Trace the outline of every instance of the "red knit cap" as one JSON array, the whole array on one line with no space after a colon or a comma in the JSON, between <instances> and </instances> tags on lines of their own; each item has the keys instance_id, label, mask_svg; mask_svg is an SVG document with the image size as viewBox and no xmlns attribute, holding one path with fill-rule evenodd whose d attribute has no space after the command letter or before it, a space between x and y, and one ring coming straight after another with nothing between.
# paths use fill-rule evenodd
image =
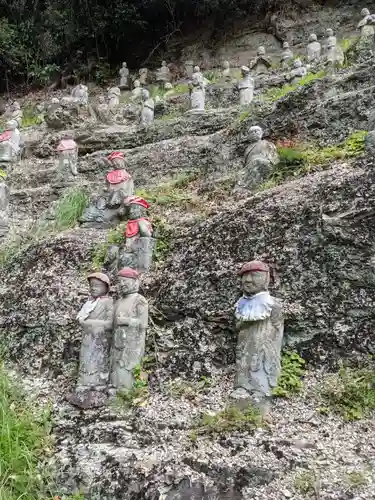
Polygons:
<instances>
[{"instance_id":1,"label":"red knit cap","mask_svg":"<svg viewBox=\"0 0 375 500\"><path fill-rule=\"evenodd\" d=\"M124 201L128 204L137 204L147 209L151 206L149 204L147 201L140 197L136 196L130 196Z\"/></svg>"},{"instance_id":2,"label":"red knit cap","mask_svg":"<svg viewBox=\"0 0 375 500\"><path fill-rule=\"evenodd\" d=\"M107 156L107 158L110 162L111 161L115 159L123 159L124 157L124 153L119 151L115 151L117 152L113 152Z\"/></svg>"},{"instance_id":3,"label":"red knit cap","mask_svg":"<svg viewBox=\"0 0 375 500\"><path fill-rule=\"evenodd\" d=\"M129 267L126 267L124 268L118 272L118 276L128 278L136 279L139 277L139 273L136 270Z\"/></svg>"},{"instance_id":4,"label":"red knit cap","mask_svg":"<svg viewBox=\"0 0 375 500\"><path fill-rule=\"evenodd\" d=\"M239 272L240 277L244 274L251 272L257 272L255 271L262 272L269 272L269 267L266 263L259 261L254 260L254 261L249 262L244 264Z\"/></svg>"},{"instance_id":5,"label":"red knit cap","mask_svg":"<svg viewBox=\"0 0 375 500\"><path fill-rule=\"evenodd\" d=\"M106 177L107 181L111 184L119 184L129 179L130 175L126 170L122 169L120 170L114 170L108 173Z\"/></svg>"}]
</instances>

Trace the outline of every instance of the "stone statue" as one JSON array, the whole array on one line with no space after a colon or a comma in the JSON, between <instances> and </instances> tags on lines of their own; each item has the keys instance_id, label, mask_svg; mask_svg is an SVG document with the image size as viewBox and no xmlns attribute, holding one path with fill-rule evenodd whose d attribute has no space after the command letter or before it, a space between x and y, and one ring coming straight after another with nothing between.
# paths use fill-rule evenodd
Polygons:
<instances>
[{"instance_id":1,"label":"stone statue","mask_svg":"<svg viewBox=\"0 0 375 500\"><path fill-rule=\"evenodd\" d=\"M141 99L142 94L142 90L141 85L139 80L135 80L134 83L134 87L131 94L130 100L133 101L137 101Z\"/></svg>"},{"instance_id":2,"label":"stone statue","mask_svg":"<svg viewBox=\"0 0 375 500\"><path fill-rule=\"evenodd\" d=\"M283 45L283 50L281 56L281 65L283 69L288 69L293 59L293 53L289 46L289 42L284 42Z\"/></svg>"},{"instance_id":3,"label":"stone statue","mask_svg":"<svg viewBox=\"0 0 375 500\"><path fill-rule=\"evenodd\" d=\"M148 304L145 298L138 293L139 287L139 275L137 271L128 267L121 270L118 274L118 293L119 299L115 302L114 323L114 337L111 350L111 356L110 379L111 385L120 390L132 390L134 382L133 370L141 364L145 349L146 335L148 323Z\"/></svg>"},{"instance_id":4,"label":"stone statue","mask_svg":"<svg viewBox=\"0 0 375 500\"><path fill-rule=\"evenodd\" d=\"M249 130L249 140L250 144L245 151L245 174L244 181L247 188L252 189L254 188L266 180L272 171L274 167L279 161L279 157L277 151L276 146L270 142L262 139L263 135L263 131L261 127L257 126L252 126Z\"/></svg>"},{"instance_id":5,"label":"stone statue","mask_svg":"<svg viewBox=\"0 0 375 500\"><path fill-rule=\"evenodd\" d=\"M321 46L320 42L317 41L317 35L313 33L309 37L309 42L307 46L307 61L310 63L314 63L319 62L321 55Z\"/></svg>"},{"instance_id":6,"label":"stone statue","mask_svg":"<svg viewBox=\"0 0 375 500\"><path fill-rule=\"evenodd\" d=\"M127 67L127 63L123 61L122 66L119 72L120 78L120 83L119 85L120 89L128 89L129 87L129 70Z\"/></svg>"},{"instance_id":7,"label":"stone statue","mask_svg":"<svg viewBox=\"0 0 375 500\"><path fill-rule=\"evenodd\" d=\"M87 105L88 103L88 88L87 86L83 84L79 84L72 90L72 94L71 95L74 101L79 104L83 105Z\"/></svg>"},{"instance_id":8,"label":"stone statue","mask_svg":"<svg viewBox=\"0 0 375 500\"><path fill-rule=\"evenodd\" d=\"M223 63L222 78L224 81L225 82L230 82L231 80L231 73L229 61L224 61Z\"/></svg>"},{"instance_id":9,"label":"stone statue","mask_svg":"<svg viewBox=\"0 0 375 500\"><path fill-rule=\"evenodd\" d=\"M185 62L185 69L186 75L190 80L192 76L194 71L194 62L191 60L189 60Z\"/></svg>"},{"instance_id":10,"label":"stone statue","mask_svg":"<svg viewBox=\"0 0 375 500\"><path fill-rule=\"evenodd\" d=\"M147 84L148 74L148 69L146 68L141 68L139 71L139 81L142 86Z\"/></svg>"},{"instance_id":11,"label":"stone statue","mask_svg":"<svg viewBox=\"0 0 375 500\"><path fill-rule=\"evenodd\" d=\"M194 70L192 75L192 79L195 76L200 80L204 87L210 83L208 79L204 77L204 76L201 72L199 66L194 66Z\"/></svg>"},{"instance_id":12,"label":"stone statue","mask_svg":"<svg viewBox=\"0 0 375 500\"><path fill-rule=\"evenodd\" d=\"M98 198L93 200L84 212L80 220L82 227L99 228L109 228L114 227L126 219L126 211L124 202L128 196L134 193L134 186L133 181L129 173L124 169L110 171L106 177L106 189ZM123 154L120 152L113 152L106 159L116 167L120 161L123 166Z\"/></svg>"},{"instance_id":13,"label":"stone statue","mask_svg":"<svg viewBox=\"0 0 375 500\"><path fill-rule=\"evenodd\" d=\"M78 161L78 147L76 143L71 136L65 136L60 142L57 147L59 158L59 166L60 172L65 174L70 171L74 176L78 175L77 165Z\"/></svg>"},{"instance_id":14,"label":"stone statue","mask_svg":"<svg viewBox=\"0 0 375 500\"><path fill-rule=\"evenodd\" d=\"M9 162L13 161L17 159L20 153L21 149L21 138L20 133L18 129L18 122L15 120L9 120L6 124L6 129L0 136L0 162Z\"/></svg>"},{"instance_id":15,"label":"stone statue","mask_svg":"<svg viewBox=\"0 0 375 500\"><path fill-rule=\"evenodd\" d=\"M251 61L250 66L249 65L251 71L252 69L255 73L257 75L267 74L269 69L270 68L272 64L270 60L266 55L266 51L264 46L259 46L257 52L257 56Z\"/></svg>"},{"instance_id":16,"label":"stone statue","mask_svg":"<svg viewBox=\"0 0 375 500\"><path fill-rule=\"evenodd\" d=\"M344 55L342 49L337 44L337 40L333 33L333 30L329 28L326 31L327 37L325 47L325 58L327 63L332 66L336 63L343 64L344 60Z\"/></svg>"},{"instance_id":17,"label":"stone statue","mask_svg":"<svg viewBox=\"0 0 375 500\"><path fill-rule=\"evenodd\" d=\"M304 67L301 60L296 58L293 62L293 68L291 72L285 76L286 80L292 84L294 84L298 82L302 78L307 75L307 71L306 67Z\"/></svg>"},{"instance_id":18,"label":"stone statue","mask_svg":"<svg viewBox=\"0 0 375 500\"><path fill-rule=\"evenodd\" d=\"M254 81L250 74L250 69L246 66L242 66L241 69L242 79L237 83L237 87L239 91L240 97L240 105L248 105L253 101Z\"/></svg>"},{"instance_id":19,"label":"stone statue","mask_svg":"<svg viewBox=\"0 0 375 500\"><path fill-rule=\"evenodd\" d=\"M112 111L117 110L120 104L120 101L121 91L119 87L113 87L108 90L107 96L108 106L110 111Z\"/></svg>"},{"instance_id":20,"label":"stone statue","mask_svg":"<svg viewBox=\"0 0 375 500\"><path fill-rule=\"evenodd\" d=\"M98 104L93 108L96 115L98 121L103 123L108 124L112 121L113 117L112 113L110 113L109 107L103 95L98 96Z\"/></svg>"},{"instance_id":21,"label":"stone statue","mask_svg":"<svg viewBox=\"0 0 375 500\"><path fill-rule=\"evenodd\" d=\"M9 226L8 225L8 212L10 196L10 190L5 182L5 178L0 174L0 245L8 233Z\"/></svg>"},{"instance_id":22,"label":"stone statue","mask_svg":"<svg viewBox=\"0 0 375 500\"><path fill-rule=\"evenodd\" d=\"M172 83L168 82L164 85L164 88L165 92L163 96L164 100L166 100L170 97L174 95L174 91Z\"/></svg>"},{"instance_id":23,"label":"stone statue","mask_svg":"<svg viewBox=\"0 0 375 500\"><path fill-rule=\"evenodd\" d=\"M161 66L156 73L156 80L157 82L162 84L163 85L171 80L171 73L169 68L167 65L166 61L163 61Z\"/></svg>"},{"instance_id":24,"label":"stone statue","mask_svg":"<svg viewBox=\"0 0 375 500\"><path fill-rule=\"evenodd\" d=\"M205 85L202 80L197 73L194 73L189 84L190 96L190 112L203 112L205 108Z\"/></svg>"},{"instance_id":25,"label":"stone statue","mask_svg":"<svg viewBox=\"0 0 375 500\"><path fill-rule=\"evenodd\" d=\"M108 296L110 285L109 277L102 273L94 273L88 276L90 292L90 297L81 309L77 316L77 320L83 329L83 335L80 352L79 363L79 371L77 383L74 393L67 396L67 400L72 404L84 409L94 408L104 405L107 399L107 389L109 377L110 365L109 361L111 333L113 328L114 310L113 299Z\"/></svg>"},{"instance_id":26,"label":"stone statue","mask_svg":"<svg viewBox=\"0 0 375 500\"><path fill-rule=\"evenodd\" d=\"M142 94L143 104L141 114L141 125L145 127L149 126L153 123L154 119L154 109L155 105L154 101L151 97L150 99L150 94L148 90L144 89L142 89Z\"/></svg>"},{"instance_id":27,"label":"stone statue","mask_svg":"<svg viewBox=\"0 0 375 500\"><path fill-rule=\"evenodd\" d=\"M16 101L15 100L12 106L12 110L10 118L10 120L15 120L17 123L17 128L20 128L22 123L23 113L20 104Z\"/></svg>"},{"instance_id":28,"label":"stone statue","mask_svg":"<svg viewBox=\"0 0 375 500\"><path fill-rule=\"evenodd\" d=\"M358 62L361 63L370 58L374 56L374 46L375 30L374 32L375 15L371 15L369 10L365 7L361 12L362 20L358 23L357 27L361 32L361 36L356 47Z\"/></svg>"},{"instance_id":29,"label":"stone statue","mask_svg":"<svg viewBox=\"0 0 375 500\"><path fill-rule=\"evenodd\" d=\"M374 18L375 16L371 15L369 10L367 8L363 8L361 12L362 20L358 23L357 27L361 32L361 37L371 37L373 38L375 34L374 28L374 24L375 20Z\"/></svg>"},{"instance_id":30,"label":"stone statue","mask_svg":"<svg viewBox=\"0 0 375 500\"><path fill-rule=\"evenodd\" d=\"M153 249L155 244L155 240L152 236L153 230L151 223L146 216L149 205L147 201L137 196L130 196L125 202L128 207L128 220L125 233L125 243L120 246L113 245L109 250L108 262L112 271L115 269L121 269L125 267L130 267L141 273L147 272L151 268Z\"/></svg>"},{"instance_id":31,"label":"stone statue","mask_svg":"<svg viewBox=\"0 0 375 500\"><path fill-rule=\"evenodd\" d=\"M243 292L243 296L238 301L235 308L236 327L238 334L236 353L236 376L234 386L234 391L231 395L231 399L241 407L245 407L252 403L260 408L264 413L268 413L269 407L268 402L277 383L281 368L281 350L283 334L283 321L282 308L275 298L270 295L268 289L270 276L268 264L258 261L252 261L244 265L240 271Z\"/></svg>"}]
</instances>

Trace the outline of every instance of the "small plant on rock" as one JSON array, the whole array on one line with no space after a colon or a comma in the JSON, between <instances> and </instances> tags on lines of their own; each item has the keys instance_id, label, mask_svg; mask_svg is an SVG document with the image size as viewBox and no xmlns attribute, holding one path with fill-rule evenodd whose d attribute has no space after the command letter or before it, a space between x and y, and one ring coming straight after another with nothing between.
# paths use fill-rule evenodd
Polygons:
<instances>
[{"instance_id":1,"label":"small plant on rock","mask_svg":"<svg viewBox=\"0 0 375 500\"><path fill-rule=\"evenodd\" d=\"M297 473L294 479L294 488L300 493L306 495L312 493L314 493L315 489L316 479L315 473L313 471L309 471L301 471Z\"/></svg>"},{"instance_id":2,"label":"small plant on rock","mask_svg":"<svg viewBox=\"0 0 375 500\"><path fill-rule=\"evenodd\" d=\"M300 392L303 386L302 378L305 372L304 366L306 362L294 351L287 351L282 355L281 372L278 381L278 385L274 390L273 395L281 397L289 397L293 394Z\"/></svg>"},{"instance_id":3,"label":"small plant on rock","mask_svg":"<svg viewBox=\"0 0 375 500\"><path fill-rule=\"evenodd\" d=\"M264 93L263 98L267 101L274 102L288 94L296 90L301 87L306 85L316 80L322 79L327 74L323 71L316 73L310 73L308 74L297 82L293 84L287 84L279 88L272 88L268 90Z\"/></svg>"},{"instance_id":4,"label":"small plant on rock","mask_svg":"<svg viewBox=\"0 0 375 500\"><path fill-rule=\"evenodd\" d=\"M345 421L349 421L358 420L367 416L371 411L375 409L375 370L372 368L355 369L342 366L338 373L330 374L325 380L319 390L318 398L323 401L327 410L342 416Z\"/></svg>"},{"instance_id":5,"label":"small plant on rock","mask_svg":"<svg viewBox=\"0 0 375 500\"><path fill-rule=\"evenodd\" d=\"M140 407L144 406L147 402L148 394L148 372L145 371L142 366L143 362L141 365L137 365L133 370L134 381L132 389L128 391L124 390L117 391L117 402L124 404L127 408L136 407Z\"/></svg>"}]
</instances>

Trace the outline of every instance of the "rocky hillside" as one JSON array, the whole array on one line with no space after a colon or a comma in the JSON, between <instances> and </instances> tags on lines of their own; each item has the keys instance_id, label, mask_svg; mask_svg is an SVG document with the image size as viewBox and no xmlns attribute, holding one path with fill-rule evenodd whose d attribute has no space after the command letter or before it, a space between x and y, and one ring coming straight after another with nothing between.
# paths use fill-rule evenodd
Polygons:
<instances>
[{"instance_id":1,"label":"rocky hillside","mask_svg":"<svg viewBox=\"0 0 375 500\"><path fill-rule=\"evenodd\" d=\"M369 113L374 104L375 59L363 64L349 63L332 76L321 74L286 91L278 73L257 87L254 102L245 110L239 107L232 89L216 83L207 88L208 111L195 117L171 110L159 116L147 131L135 125L103 126L79 120L62 131L54 131L41 124L23 130L29 156L6 170L11 191L11 232L0 252L0 328L2 353L12 374L37 401L37 407L51 406L53 446L47 458L58 497L94 500L284 500L368 500L375 497L374 391L372 378L375 348L374 327L375 177L372 152L365 149L364 137L369 130ZM74 318L87 296L86 274L102 265L101 251L110 234L106 230L80 228L73 217L63 223L55 216L68 203L85 203L101 189L107 169L100 160L111 150L123 151L138 192L151 202L151 216L160 236L151 272L142 277L141 288L151 307L144 368L149 378L128 397L120 397L101 410L78 411L66 402L65 395L75 386L81 331ZM232 308L240 293L237 269L253 258L266 260L272 267L272 293L282 300L285 313L285 332L282 393L273 403L271 423L260 423L255 415L241 415L225 407L233 384L235 336ZM237 182L241 177L248 130L253 124L262 126L268 139L277 143L282 160L269 179L254 192L238 189ZM68 131L79 145L78 178L62 179L58 173L55 150L58 140ZM347 6L334 18L346 34L351 32ZM311 13L304 23L312 27L322 18L329 19L331 10ZM302 21L294 21L293 41L301 38Z\"/></svg>"}]
</instances>

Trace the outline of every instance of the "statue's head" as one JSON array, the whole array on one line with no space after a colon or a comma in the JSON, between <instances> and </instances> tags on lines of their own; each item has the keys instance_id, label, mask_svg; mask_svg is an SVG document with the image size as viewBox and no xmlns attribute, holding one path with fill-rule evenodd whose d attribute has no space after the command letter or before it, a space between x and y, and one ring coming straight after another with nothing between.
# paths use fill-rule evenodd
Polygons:
<instances>
[{"instance_id":1,"label":"statue's head","mask_svg":"<svg viewBox=\"0 0 375 500\"><path fill-rule=\"evenodd\" d=\"M137 78L134 82L134 86L135 88L139 88L140 86L140 82Z\"/></svg>"},{"instance_id":2,"label":"statue's head","mask_svg":"<svg viewBox=\"0 0 375 500\"><path fill-rule=\"evenodd\" d=\"M128 215L129 219L134 220L147 216L147 210L150 206L148 202L142 198L137 196L130 196L124 201L128 206Z\"/></svg>"},{"instance_id":3,"label":"statue's head","mask_svg":"<svg viewBox=\"0 0 375 500\"><path fill-rule=\"evenodd\" d=\"M120 151L114 151L107 156L107 160L112 164L113 168L118 169L120 169L124 167L124 162L125 164L124 157L124 153ZM123 182L118 177L115 176L110 180L115 184L119 182ZM109 183L108 177L109 173L107 176L107 180Z\"/></svg>"},{"instance_id":4,"label":"statue's head","mask_svg":"<svg viewBox=\"0 0 375 500\"><path fill-rule=\"evenodd\" d=\"M311 33L313 34L310 34L309 38L309 42L316 42L317 40L317 35L315 33Z\"/></svg>"},{"instance_id":5,"label":"statue's head","mask_svg":"<svg viewBox=\"0 0 375 500\"><path fill-rule=\"evenodd\" d=\"M262 139L263 135L263 131L261 127L257 126L251 126L249 130L249 135L248 135L250 142L255 142Z\"/></svg>"},{"instance_id":6,"label":"statue's head","mask_svg":"<svg viewBox=\"0 0 375 500\"><path fill-rule=\"evenodd\" d=\"M6 124L6 130L14 130L18 128L18 124L16 120L8 120Z\"/></svg>"},{"instance_id":7,"label":"statue's head","mask_svg":"<svg viewBox=\"0 0 375 500\"><path fill-rule=\"evenodd\" d=\"M98 102L101 104L104 104L105 102L105 97L102 95L101 94L98 98Z\"/></svg>"},{"instance_id":8,"label":"statue's head","mask_svg":"<svg viewBox=\"0 0 375 500\"><path fill-rule=\"evenodd\" d=\"M136 270L129 267L126 267L118 272L118 290L120 297L124 295L128 295L132 293L137 293L139 289L139 274Z\"/></svg>"},{"instance_id":9,"label":"statue's head","mask_svg":"<svg viewBox=\"0 0 375 500\"><path fill-rule=\"evenodd\" d=\"M259 46L257 50L257 54L258 56L265 55L266 51L264 46Z\"/></svg>"},{"instance_id":10,"label":"statue's head","mask_svg":"<svg viewBox=\"0 0 375 500\"><path fill-rule=\"evenodd\" d=\"M242 76L245 77L245 76L249 75L250 71L250 69L246 66L241 66L241 68L240 68Z\"/></svg>"},{"instance_id":11,"label":"statue's head","mask_svg":"<svg viewBox=\"0 0 375 500\"><path fill-rule=\"evenodd\" d=\"M293 62L293 66L294 68L298 68L302 67L302 63L300 59L295 59Z\"/></svg>"},{"instance_id":12,"label":"statue's head","mask_svg":"<svg viewBox=\"0 0 375 500\"><path fill-rule=\"evenodd\" d=\"M173 89L173 85L169 82L166 82L164 86L165 91L166 90L170 90Z\"/></svg>"},{"instance_id":13,"label":"statue's head","mask_svg":"<svg viewBox=\"0 0 375 500\"><path fill-rule=\"evenodd\" d=\"M193 69L194 73L199 73L200 71L200 67L196 65Z\"/></svg>"},{"instance_id":14,"label":"statue's head","mask_svg":"<svg viewBox=\"0 0 375 500\"><path fill-rule=\"evenodd\" d=\"M88 278L90 294L93 298L96 298L104 296L108 294L110 286L110 281L107 275L103 273L96 272L89 275Z\"/></svg>"},{"instance_id":15,"label":"statue's head","mask_svg":"<svg viewBox=\"0 0 375 500\"><path fill-rule=\"evenodd\" d=\"M326 31L326 35L329 37L333 36L333 30L330 28L329 27Z\"/></svg>"},{"instance_id":16,"label":"statue's head","mask_svg":"<svg viewBox=\"0 0 375 500\"><path fill-rule=\"evenodd\" d=\"M230 65L229 66L229 61L224 61L223 64L223 68L225 69L229 69Z\"/></svg>"},{"instance_id":17,"label":"statue's head","mask_svg":"<svg viewBox=\"0 0 375 500\"><path fill-rule=\"evenodd\" d=\"M289 49L289 43L285 41L283 44L283 49Z\"/></svg>"},{"instance_id":18,"label":"statue's head","mask_svg":"<svg viewBox=\"0 0 375 500\"><path fill-rule=\"evenodd\" d=\"M241 278L242 288L245 295L250 296L257 294L268 289L270 277L269 269L268 265L260 261L252 261L243 265L239 273Z\"/></svg>"},{"instance_id":19,"label":"statue's head","mask_svg":"<svg viewBox=\"0 0 375 500\"><path fill-rule=\"evenodd\" d=\"M368 8L363 8L361 11L361 16L366 17L364 16L369 16L370 14L370 12Z\"/></svg>"},{"instance_id":20,"label":"statue's head","mask_svg":"<svg viewBox=\"0 0 375 500\"><path fill-rule=\"evenodd\" d=\"M20 104L16 101L14 101L13 106L13 110L20 110L21 108Z\"/></svg>"},{"instance_id":21,"label":"statue's head","mask_svg":"<svg viewBox=\"0 0 375 500\"><path fill-rule=\"evenodd\" d=\"M149 91L147 89L143 88L142 91L142 98L145 102L148 98L149 100L150 95Z\"/></svg>"},{"instance_id":22,"label":"statue's head","mask_svg":"<svg viewBox=\"0 0 375 500\"><path fill-rule=\"evenodd\" d=\"M193 73L191 77L191 82L194 86L198 86L200 85L200 81L199 76L195 73Z\"/></svg>"},{"instance_id":23,"label":"statue's head","mask_svg":"<svg viewBox=\"0 0 375 500\"><path fill-rule=\"evenodd\" d=\"M127 63L125 62L123 62L122 65L123 68L127 68Z\"/></svg>"},{"instance_id":24,"label":"statue's head","mask_svg":"<svg viewBox=\"0 0 375 500\"><path fill-rule=\"evenodd\" d=\"M162 61L162 67L166 67L167 65L166 61Z\"/></svg>"}]
</instances>

